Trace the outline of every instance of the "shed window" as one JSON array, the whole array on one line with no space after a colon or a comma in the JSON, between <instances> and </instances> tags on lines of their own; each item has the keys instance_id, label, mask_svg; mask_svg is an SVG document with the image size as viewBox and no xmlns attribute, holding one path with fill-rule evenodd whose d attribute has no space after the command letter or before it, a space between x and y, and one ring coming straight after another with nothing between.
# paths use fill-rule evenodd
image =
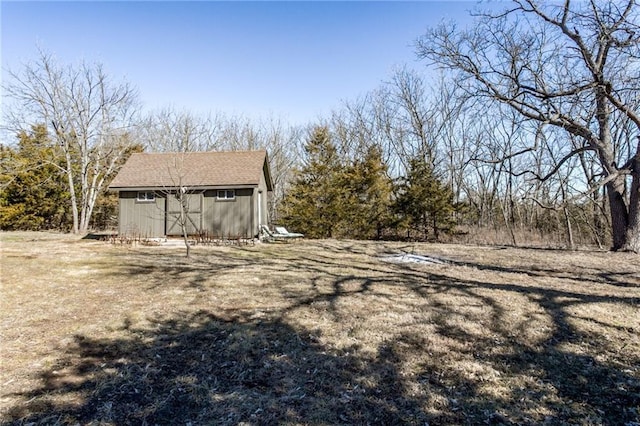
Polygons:
<instances>
[{"instance_id":1,"label":"shed window","mask_svg":"<svg viewBox=\"0 0 640 426\"><path fill-rule=\"evenodd\" d=\"M142 191L137 193L137 201L142 202L151 202L155 201L155 193L151 191Z\"/></svg>"},{"instance_id":2,"label":"shed window","mask_svg":"<svg viewBox=\"0 0 640 426\"><path fill-rule=\"evenodd\" d=\"M220 200L234 200L235 198L235 190L218 190L217 193L217 199Z\"/></svg>"}]
</instances>

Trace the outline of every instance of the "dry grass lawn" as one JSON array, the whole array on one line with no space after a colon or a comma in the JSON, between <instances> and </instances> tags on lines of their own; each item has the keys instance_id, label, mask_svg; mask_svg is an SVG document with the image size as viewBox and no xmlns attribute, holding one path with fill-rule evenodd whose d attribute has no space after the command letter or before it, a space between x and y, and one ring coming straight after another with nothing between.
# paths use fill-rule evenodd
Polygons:
<instances>
[{"instance_id":1,"label":"dry grass lawn","mask_svg":"<svg viewBox=\"0 0 640 426\"><path fill-rule=\"evenodd\" d=\"M196 247L189 261L182 250L157 247L120 247L67 235L40 233L1 233L2 250L0 308L0 424L227 424L231 425L294 424L513 424L640 425L640 257L631 254L588 251L575 252L471 246L341 241L307 241L239 247ZM441 265L388 263L380 257L402 251L448 259Z\"/></svg>"}]
</instances>

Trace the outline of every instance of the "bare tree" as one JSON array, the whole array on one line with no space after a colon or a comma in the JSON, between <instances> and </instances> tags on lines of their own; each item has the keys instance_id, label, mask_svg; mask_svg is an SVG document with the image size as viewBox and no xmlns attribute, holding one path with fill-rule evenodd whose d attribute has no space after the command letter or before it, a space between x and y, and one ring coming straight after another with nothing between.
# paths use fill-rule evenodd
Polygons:
<instances>
[{"instance_id":1,"label":"bare tree","mask_svg":"<svg viewBox=\"0 0 640 426\"><path fill-rule=\"evenodd\" d=\"M269 204L270 213L270 217L277 221L277 208L283 200L289 184L293 179L294 172L294 167L298 164L300 157L299 151L302 147L302 142L305 135L302 128L288 126L276 119L271 119L263 122L262 127L263 138L262 147L268 151L271 176L274 188Z\"/></svg>"},{"instance_id":2,"label":"bare tree","mask_svg":"<svg viewBox=\"0 0 640 426\"><path fill-rule=\"evenodd\" d=\"M148 150L158 152L185 152L214 150L219 147L218 135L222 119L218 116L198 116L187 110L178 110L172 107L168 107L149 114L143 119L139 128L138 137Z\"/></svg>"},{"instance_id":3,"label":"bare tree","mask_svg":"<svg viewBox=\"0 0 640 426\"><path fill-rule=\"evenodd\" d=\"M63 170L66 175L71 204L74 234L87 231L97 197L114 174L133 145L130 135L137 114L138 100L136 90L126 83L113 83L100 64L91 65L83 63L78 66L62 66L56 63L50 54L41 51L37 61L26 65L20 73L9 72L9 81L4 88L6 93L13 101L6 112L5 120L9 129L13 131L26 130L33 124L42 123L46 125L53 141L62 151L65 160Z\"/></svg>"},{"instance_id":4,"label":"bare tree","mask_svg":"<svg viewBox=\"0 0 640 426\"><path fill-rule=\"evenodd\" d=\"M438 107L434 104L429 102L430 100L427 96L425 81L417 72L402 68L394 73L388 85L392 95L391 102L397 106L397 114L396 118L397 124L403 127L407 140L408 147L402 150L410 152L409 158L414 158L418 156L425 158L432 167L437 163L437 126L433 109Z\"/></svg>"},{"instance_id":5,"label":"bare tree","mask_svg":"<svg viewBox=\"0 0 640 426\"><path fill-rule=\"evenodd\" d=\"M277 218L277 207L283 198L289 183L293 177L293 170L300 160L300 152L305 134L302 128L286 125L280 118L270 117L260 120L251 119L241 116L233 116L223 119L217 136L217 144L221 149L234 150L247 150L266 149L269 155L270 169L274 190L269 201L270 217Z\"/></svg>"},{"instance_id":6,"label":"bare tree","mask_svg":"<svg viewBox=\"0 0 640 426\"><path fill-rule=\"evenodd\" d=\"M565 2L561 5L530 0L514 0L513 7L502 14L481 16L474 29L461 31L444 25L429 32L417 41L418 55L446 68L459 71L458 81L468 86L474 95L487 97L509 106L527 119L558 127L582 140L581 146L566 143L562 157L558 159L554 172L567 161L585 151L593 151L603 177L593 184L606 186L610 214L614 250L640 251L640 143L636 143L628 153L616 152L612 135L612 122L622 114L635 124L633 136L637 137L640 126L640 112L635 104L626 101L637 97L639 84L637 69L640 47L640 32L638 26L638 9L634 0L614 1Z\"/></svg>"},{"instance_id":7,"label":"bare tree","mask_svg":"<svg viewBox=\"0 0 640 426\"><path fill-rule=\"evenodd\" d=\"M186 257L190 258L191 243L189 239L189 235L198 234L201 230L198 221L194 221L192 215L194 213L193 204L193 200L199 200L199 194L194 194L193 191L185 186L185 181L189 179L189 171L185 164L185 157L191 154L188 152L179 152L168 157L168 161L166 167L166 172L170 179L171 183L171 188L166 188L165 193L167 198L166 209L167 219L171 224L167 227L178 226L186 249Z\"/></svg>"}]
</instances>

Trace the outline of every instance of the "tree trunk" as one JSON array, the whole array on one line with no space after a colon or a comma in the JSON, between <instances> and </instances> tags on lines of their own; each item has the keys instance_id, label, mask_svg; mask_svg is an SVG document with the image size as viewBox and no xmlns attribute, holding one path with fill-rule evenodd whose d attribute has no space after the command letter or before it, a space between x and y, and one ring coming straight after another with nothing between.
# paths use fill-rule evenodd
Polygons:
<instances>
[{"instance_id":1,"label":"tree trunk","mask_svg":"<svg viewBox=\"0 0 640 426\"><path fill-rule=\"evenodd\" d=\"M68 156L67 161L67 176L68 180L69 190L72 212L73 228L72 230L74 234L79 234L79 215L78 206L72 171L70 158Z\"/></svg>"},{"instance_id":2,"label":"tree trunk","mask_svg":"<svg viewBox=\"0 0 640 426\"><path fill-rule=\"evenodd\" d=\"M191 247L189 242L187 226L188 215L188 211L185 198L185 194L181 190L182 186L181 185L178 191L178 198L180 206L180 223L182 235L186 250L186 257L190 259L190 249Z\"/></svg>"},{"instance_id":3,"label":"tree trunk","mask_svg":"<svg viewBox=\"0 0 640 426\"><path fill-rule=\"evenodd\" d=\"M640 253L640 161L637 156L632 167L632 181L631 185L629 209L628 222L626 232L625 245L623 249L637 253ZM640 156L640 146L639 148L639 154Z\"/></svg>"},{"instance_id":4,"label":"tree trunk","mask_svg":"<svg viewBox=\"0 0 640 426\"><path fill-rule=\"evenodd\" d=\"M514 229L512 219L511 221L512 214L508 213L505 207L506 201L505 204L500 203L500 209L501 209L506 229L508 230L511 241L512 247L517 247L517 241Z\"/></svg>"},{"instance_id":5,"label":"tree trunk","mask_svg":"<svg viewBox=\"0 0 640 426\"><path fill-rule=\"evenodd\" d=\"M439 242L439 232L437 222L437 215L434 211L433 216L433 221L434 237L437 243L438 240Z\"/></svg>"},{"instance_id":6,"label":"tree trunk","mask_svg":"<svg viewBox=\"0 0 640 426\"><path fill-rule=\"evenodd\" d=\"M574 250L575 246L572 227L571 220L568 208L564 206L563 211L565 221L566 231L567 245L570 250Z\"/></svg>"},{"instance_id":7,"label":"tree trunk","mask_svg":"<svg viewBox=\"0 0 640 426\"><path fill-rule=\"evenodd\" d=\"M624 176L619 176L606 184L607 194L609 202L611 221L612 238L613 238L612 250L616 251L625 249L626 245L627 233L629 225L629 217L626 203L624 197Z\"/></svg>"},{"instance_id":8,"label":"tree trunk","mask_svg":"<svg viewBox=\"0 0 640 426\"><path fill-rule=\"evenodd\" d=\"M623 175L616 175L614 179L607 183L606 187L610 210L613 244L611 249L615 251L625 249L627 234L627 230L629 223L629 212L625 197L625 181L626 177ZM599 127L599 140L594 144L607 175L611 175L618 172L614 156L610 122L611 113L603 86L596 89L596 117Z\"/></svg>"}]
</instances>

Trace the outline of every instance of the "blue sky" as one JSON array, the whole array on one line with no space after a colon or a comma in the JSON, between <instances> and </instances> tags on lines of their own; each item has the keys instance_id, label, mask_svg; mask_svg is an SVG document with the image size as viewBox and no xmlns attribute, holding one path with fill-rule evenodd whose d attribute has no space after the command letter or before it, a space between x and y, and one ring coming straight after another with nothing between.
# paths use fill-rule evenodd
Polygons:
<instances>
[{"instance_id":1,"label":"blue sky","mask_svg":"<svg viewBox=\"0 0 640 426\"><path fill-rule=\"evenodd\" d=\"M62 63L101 62L112 77L125 78L139 89L144 108L148 110L169 106L201 113L241 114L254 118L274 116L292 124L305 124L327 114L344 100L352 99L378 87L381 82L389 78L394 69L405 64L418 69L425 69L426 65L416 61L412 42L428 28L444 20L469 21L468 11L476 7L478 2L466 1L379 2L206 2L38 2L1 1L1 57L4 81L7 67L19 72L22 63L36 59L38 46L51 53Z\"/></svg>"}]
</instances>

